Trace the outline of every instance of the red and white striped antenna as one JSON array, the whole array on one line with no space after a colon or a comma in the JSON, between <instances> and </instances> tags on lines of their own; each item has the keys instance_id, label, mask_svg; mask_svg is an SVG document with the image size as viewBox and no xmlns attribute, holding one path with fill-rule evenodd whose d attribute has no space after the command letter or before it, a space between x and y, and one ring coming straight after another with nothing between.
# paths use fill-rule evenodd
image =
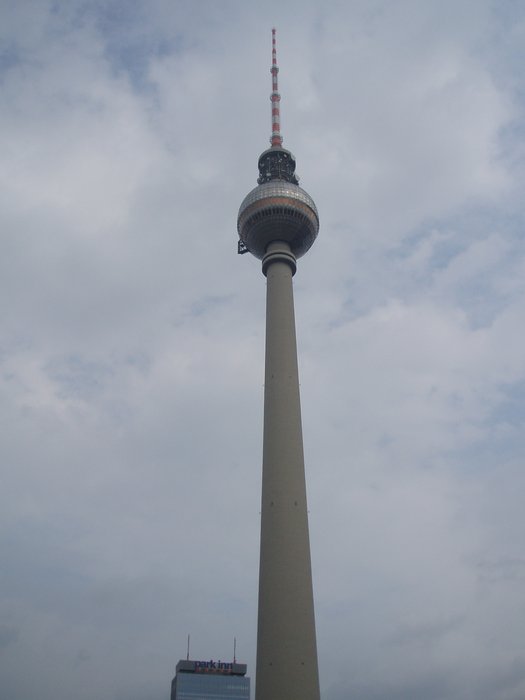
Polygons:
<instances>
[{"instance_id":1,"label":"red and white striped antenna","mask_svg":"<svg viewBox=\"0 0 525 700\"><path fill-rule=\"evenodd\" d=\"M270 140L272 147L281 147L283 140L280 131L280 95L278 91L278 75L279 69L277 65L276 40L276 29L272 28L272 64L271 68L272 82L272 92L270 97L272 106L272 134Z\"/></svg>"}]
</instances>

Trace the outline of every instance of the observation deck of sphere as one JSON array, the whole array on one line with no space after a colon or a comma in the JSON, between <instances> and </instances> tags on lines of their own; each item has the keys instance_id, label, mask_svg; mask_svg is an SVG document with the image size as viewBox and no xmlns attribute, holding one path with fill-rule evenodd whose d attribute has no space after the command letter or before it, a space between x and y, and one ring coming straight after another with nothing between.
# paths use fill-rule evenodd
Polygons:
<instances>
[{"instance_id":1,"label":"observation deck of sphere","mask_svg":"<svg viewBox=\"0 0 525 700\"><path fill-rule=\"evenodd\" d=\"M314 202L307 192L297 185L289 181L273 179L254 188L244 199L239 210L237 226L239 237L246 247L256 258L263 259L270 242L282 241L288 244L294 256L298 258L305 254L316 239L319 227L319 216Z\"/></svg>"}]
</instances>

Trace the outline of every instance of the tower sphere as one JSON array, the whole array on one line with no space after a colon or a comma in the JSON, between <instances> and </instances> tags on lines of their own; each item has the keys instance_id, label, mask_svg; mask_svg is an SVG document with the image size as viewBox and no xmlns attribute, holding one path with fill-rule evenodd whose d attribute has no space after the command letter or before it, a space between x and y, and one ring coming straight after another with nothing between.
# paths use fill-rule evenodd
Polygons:
<instances>
[{"instance_id":1,"label":"tower sphere","mask_svg":"<svg viewBox=\"0 0 525 700\"><path fill-rule=\"evenodd\" d=\"M272 179L257 186L244 198L239 211L237 225L239 237L246 247L255 257L262 259L270 243L280 241L288 243L293 254L297 258L305 254L316 239L319 227L319 216L314 202L308 193L296 184L285 180Z\"/></svg>"}]
</instances>

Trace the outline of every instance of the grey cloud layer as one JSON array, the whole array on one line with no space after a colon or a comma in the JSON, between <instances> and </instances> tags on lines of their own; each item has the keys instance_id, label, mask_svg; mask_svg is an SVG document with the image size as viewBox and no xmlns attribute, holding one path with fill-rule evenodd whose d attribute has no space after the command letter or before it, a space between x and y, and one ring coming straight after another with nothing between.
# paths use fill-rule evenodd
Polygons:
<instances>
[{"instance_id":1,"label":"grey cloud layer","mask_svg":"<svg viewBox=\"0 0 525 700\"><path fill-rule=\"evenodd\" d=\"M257 9L243 3L160 2L140 3L8 3L2 8L0 69L2 292L0 345L1 497L0 694L10 700L84 698L110 700L167 697L171 674L191 632L194 656L229 658L235 634L239 653L254 671L264 335L264 281L256 261L236 257L236 209L256 179L256 160L269 139L269 29L278 26L284 141L296 154L302 182L319 207L323 229L295 278L303 405L322 687L326 700L402 698L521 700L525 691L523 507L524 336L523 171L523 10L511 2L275 3Z\"/></svg>"}]
</instances>

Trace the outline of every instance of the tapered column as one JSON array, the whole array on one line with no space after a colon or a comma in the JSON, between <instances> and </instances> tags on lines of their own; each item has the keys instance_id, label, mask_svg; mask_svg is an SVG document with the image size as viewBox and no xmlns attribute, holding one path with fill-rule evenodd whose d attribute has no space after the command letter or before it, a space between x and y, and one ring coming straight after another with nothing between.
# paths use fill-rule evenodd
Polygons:
<instances>
[{"instance_id":1,"label":"tapered column","mask_svg":"<svg viewBox=\"0 0 525 700\"><path fill-rule=\"evenodd\" d=\"M295 259L286 243L276 242L270 245L263 261L263 270L267 277L267 304L262 503L256 684L256 700L319 700L319 686L304 464L292 280L295 269Z\"/></svg>"}]
</instances>

